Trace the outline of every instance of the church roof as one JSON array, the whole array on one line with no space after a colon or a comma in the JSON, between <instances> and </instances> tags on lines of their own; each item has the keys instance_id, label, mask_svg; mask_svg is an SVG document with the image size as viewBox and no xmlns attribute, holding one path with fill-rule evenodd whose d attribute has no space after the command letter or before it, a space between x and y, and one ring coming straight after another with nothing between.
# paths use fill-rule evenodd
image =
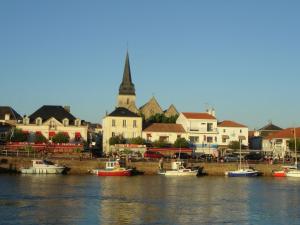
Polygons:
<instances>
[{"instance_id":1,"label":"church roof","mask_svg":"<svg viewBox=\"0 0 300 225\"><path fill-rule=\"evenodd\" d=\"M178 115L179 113L176 108L173 104L171 104L168 109L164 111L165 115L168 117Z\"/></svg>"},{"instance_id":2,"label":"church roof","mask_svg":"<svg viewBox=\"0 0 300 225\"><path fill-rule=\"evenodd\" d=\"M137 114L132 112L126 108L122 107L119 107L117 108L107 116L118 117L141 117Z\"/></svg>"},{"instance_id":3,"label":"church roof","mask_svg":"<svg viewBox=\"0 0 300 225\"><path fill-rule=\"evenodd\" d=\"M121 85L120 83L119 91L119 95L135 95L135 88L133 82L132 84L131 71L130 69L129 56L127 51L125 62L124 70L123 75L123 79Z\"/></svg>"},{"instance_id":4,"label":"church roof","mask_svg":"<svg viewBox=\"0 0 300 225\"><path fill-rule=\"evenodd\" d=\"M265 126L259 129L259 131L279 131L283 129L271 123L270 123Z\"/></svg>"}]
</instances>

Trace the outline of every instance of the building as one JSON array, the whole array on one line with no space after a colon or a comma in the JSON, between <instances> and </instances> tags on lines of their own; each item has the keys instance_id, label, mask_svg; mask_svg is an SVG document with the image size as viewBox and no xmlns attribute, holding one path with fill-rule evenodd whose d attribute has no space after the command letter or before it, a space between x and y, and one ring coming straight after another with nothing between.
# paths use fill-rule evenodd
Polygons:
<instances>
[{"instance_id":1,"label":"building","mask_svg":"<svg viewBox=\"0 0 300 225\"><path fill-rule=\"evenodd\" d=\"M70 142L79 142L83 140L86 141L87 139L87 133L88 127L82 123L81 119L74 117L70 112L70 107L68 106L64 107L55 105L44 105L36 111L29 116L24 116L22 122L17 124L17 128L21 129L25 132L29 132L30 136L30 141L33 141L34 135L39 133L46 137L47 139L51 140L53 136L60 132L68 134L70 138Z\"/></svg>"},{"instance_id":2,"label":"building","mask_svg":"<svg viewBox=\"0 0 300 225\"><path fill-rule=\"evenodd\" d=\"M173 104L171 104L168 109L164 111L164 115L167 117L178 116L179 114L179 113L176 108Z\"/></svg>"},{"instance_id":3,"label":"building","mask_svg":"<svg viewBox=\"0 0 300 225\"><path fill-rule=\"evenodd\" d=\"M109 142L110 138L114 136L121 136L126 139L138 137L142 137L142 117L138 114L138 110L135 103L136 99L135 88L131 76L129 58L128 52L127 51L125 62L123 77L119 90L117 106L115 110L103 118L102 126L103 132L103 150L106 154L110 151L110 147Z\"/></svg>"},{"instance_id":4,"label":"building","mask_svg":"<svg viewBox=\"0 0 300 225\"><path fill-rule=\"evenodd\" d=\"M11 134L11 130L16 126L16 124L22 120L22 118L12 107L8 106L0 106L0 142L5 142L8 138L9 140L9 135Z\"/></svg>"},{"instance_id":5,"label":"building","mask_svg":"<svg viewBox=\"0 0 300 225\"><path fill-rule=\"evenodd\" d=\"M186 138L186 132L181 124L160 123L153 123L142 131L142 137L148 141L148 142L161 141L166 142L172 144L176 141L177 138Z\"/></svg>"},{"instance_id":6,"label":"building","mask_svg":"<svg viewBox=\"0 0 300 225\"><path fill-rule=\"evenodd\" d=\"M217 152L218 142L217 119L216 119L214 110L210 110L206 113L202 113L184 112L180 113L176 123L182 125L187 134L186 133L188 140L193 144L196 153L215 154L216 150Z\"/></svg>"}]
</instances>

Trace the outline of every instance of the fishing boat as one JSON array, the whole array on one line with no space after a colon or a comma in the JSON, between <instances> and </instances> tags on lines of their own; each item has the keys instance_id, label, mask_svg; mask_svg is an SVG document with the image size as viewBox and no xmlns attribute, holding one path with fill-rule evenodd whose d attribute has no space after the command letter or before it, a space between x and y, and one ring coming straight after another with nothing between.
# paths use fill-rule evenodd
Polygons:
<instances>
[{"instance_id":1,"label":"fishing boat","mask_svg":"<svg viewBox=\"0 0 300 225\"><path fill-rule=\"evenodd\" d=\"M161 170L157 173L160 175L171 176L196 176L198 174L198 170L194 170L187 168L185 168L182 161L176 161L171 163L171 170Z\"/></svg>"},{"instance_id":2,"label":"fishing boat","mask_svg":"<svg viewBox=\"0 0 300 225\"><path fill-rule=\"evenodd\" d=\"M246 167L242 167L241 156L241 139L240 141L240 150L239 154L240 154L239 158L239 162L238 169L236 170L231 171L227 171L225 172L225 176L232 177L254 177L260 175L259 171L256 170L252 168Z\"/></svg>"},{"instance_id":3,"label":"fishing boat","mask_svg":"<svg viewBox=\"0 0 300 225\"><path fill-rule=\"evenodd\" d=\"M105 167L105 169L94 170L98 176L131 176L132 174L132 169L127 169L120 166L119 160L114 160L106 162Z\"/></svg>"},{"instance_id":4,"label":"fishing boat","mask_svg":"<svg viewBox=\"0 0 300 225\"><path fill-rule=\"evenodd\" d=\"M296 130L294 127L294 138L295 144L294 142L295 148L295 169L291 170L286 172L286 176L289 177L295 177L300 178L300 169L298 169L297 158L297 149L296 134Z\"/></svg>"},{"instance_id":5,"label":"fishing boat","mask_svg":"<svg viewBox=\"0 0 300 225\"><path fill-rule=\"evenodd\" d=\"M282 166L282 169L280 170L276 170L272 172L272 176L275 177L286 177L288 172L290 172L297 169L297 167L295 166Z\"/></svg>"},{"instance_id":6,"label":"fishing boat","mask_svg":"<svg viewBox=\"0 0 300 225\"><path fill-rule=\"evenodd\" d=\"M28 168L21 168L21 173L26 174L60 174L66 169L64 168L66 167L57 165L45 160L32 160L32 167Z\"/></svg>"}]
</instances>

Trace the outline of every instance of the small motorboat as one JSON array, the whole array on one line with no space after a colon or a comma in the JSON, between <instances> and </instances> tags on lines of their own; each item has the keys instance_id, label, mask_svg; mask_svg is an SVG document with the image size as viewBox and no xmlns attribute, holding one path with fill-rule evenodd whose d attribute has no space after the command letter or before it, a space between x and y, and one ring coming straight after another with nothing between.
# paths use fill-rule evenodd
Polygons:
<instances>
[{"instance_id":1,"label":"small motorboat","mask_svg":"<svg viewBox=\"0 0 300 225\"><path fill-rule=\"evenodd\" d=\"M231 177L253 177L258 176L260 175L259 171L257 171L252 168L240 168L240 169L232 171L226 171L225 174L226 176Z\"/></svg>"},{"instance_id":2,"label":"small motorboat","mask_svg":"<svg viewBox=\"0 0 300 225\"><path fill-rule=\"evenodd\" d=\"M177 162L172 162L171 165L172 169L170 170L161 170L157 173L160 175L171 176L197 176L198 172L198 170L194 170L187 168L184 167L182 161L175 161Z\"/></svg>"},{"instance_id":3,"label":"small motorboat","mask_svg":"<svg viewBox=\"0 0 300 225\"><path fill-rule=\"evenodd\" d=\"M290 172L297 169L297 167L295 166L283 166L281 170L275 170L272 172L272 176L275 177L286 177L288 172Z\"/></svg>"},{"instance_id":4,"label":"small motorboat","mask_svg":"<svg viewBox=\"0 0 300 225\"><path fill-rule=\"evenodd\" d=\"M105 169L101 169L93 170L98 176L131 176L132 174L132 169L128 169L121 167L119 161L117 160L115 161L110 161L106 162Z\"/></svg>"},{"instance_id":5,"label":"small motorboat","mask_svg":"<svg viewBox=\"0 0 300 225\"><path fill-rule=\"evenodd\" d=\"M57 165L45 160L32 160L32 167L28 168L21 168L21 173L26 174L60 174L66 169L64 168L66 167Z\"/></svg>"}]
</instances>

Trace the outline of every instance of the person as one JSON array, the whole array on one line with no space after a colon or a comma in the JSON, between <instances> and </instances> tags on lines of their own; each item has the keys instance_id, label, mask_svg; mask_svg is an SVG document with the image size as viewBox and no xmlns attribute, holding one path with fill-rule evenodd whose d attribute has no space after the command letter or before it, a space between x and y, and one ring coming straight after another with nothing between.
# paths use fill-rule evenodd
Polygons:
<instances>
[{"instance_id":1,"label":"person","mask_svg":"<svg viewBox=\"0 0 300 225\"><path fill-rule=\"evenodd\" d=\"M159 161L159 169L160 171L163 170L163 157L161 157Z\"/></svg>"}]
</instances>

